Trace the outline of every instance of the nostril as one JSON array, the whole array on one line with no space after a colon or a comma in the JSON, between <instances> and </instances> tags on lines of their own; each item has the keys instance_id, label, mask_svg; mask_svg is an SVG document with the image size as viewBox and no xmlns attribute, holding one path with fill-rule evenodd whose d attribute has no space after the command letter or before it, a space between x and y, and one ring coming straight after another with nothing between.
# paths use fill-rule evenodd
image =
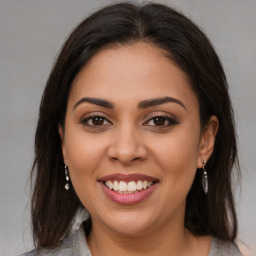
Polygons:
<instances>
[{"instance_id":1,"label":"nostril","mask_svg":"<svg viewBox=\"0 0 256 256\"><path fill-rule=\"evenodd\" d=\"M131 135L131 131L130 129L129 134L123 134L128 132L126 131L118 136L118 134L116 134L116 136L113 141L114 142L110 145L109 145L107 153L109 158L113 161L119 160L122 164L127 165L139 160L143 160L147 158L147 151L143 141L135 135L135 131L134 133L133 131Z\"/></svg>"}]
</instances>

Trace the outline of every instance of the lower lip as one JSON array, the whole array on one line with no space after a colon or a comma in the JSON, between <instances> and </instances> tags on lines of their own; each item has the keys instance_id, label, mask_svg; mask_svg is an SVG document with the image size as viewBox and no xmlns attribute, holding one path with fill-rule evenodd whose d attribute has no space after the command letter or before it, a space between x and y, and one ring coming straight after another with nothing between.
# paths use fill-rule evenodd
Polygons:
<instances>
[{"instance_id":1,"label":"lower lip","mask_svg":"<svg viewBox=\"0 0 256 256\"><path fill-rule=\"evenodd\" d=\"M156 187L158 183L153 184L152 186L146 189L144 189L139 192L132 194L121 194L114 191L105 186L106 185L102 182L100 182L102 188L108 198L117 203L127 205L135 204L142 201L147 198L149 197Z\"/></svg>"}]
</instances>

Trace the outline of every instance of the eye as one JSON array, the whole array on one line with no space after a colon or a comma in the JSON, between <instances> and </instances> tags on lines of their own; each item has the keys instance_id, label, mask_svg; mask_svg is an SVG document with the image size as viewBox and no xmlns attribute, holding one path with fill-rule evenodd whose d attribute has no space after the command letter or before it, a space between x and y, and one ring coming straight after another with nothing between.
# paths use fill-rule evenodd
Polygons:
<instances>
[{"instance_id":1,"label":"eye","mask_svg":"<svg viewBox=\"0 0 256 256\"><path fill-rule=\"evenodd\" d=\"M111 125L111 122L108 120L103 116L97 115L92 115L94 116L90 116L82 119L81 122L83 124L89 126L95 127L99 127Z\"/></svg>"},{"instance_id":2,"label":"eye","mask_svg":"<svg viewBox=\"0 0 256 256\"><path fill-rule=\"evenodd\" d=\"M153 117L146 122L145 124L149 126L161 127L165 127L177 124L177 121L173 118L166 116L162 116L158 115L154 117Z\"/></svg>"}]
</instances>

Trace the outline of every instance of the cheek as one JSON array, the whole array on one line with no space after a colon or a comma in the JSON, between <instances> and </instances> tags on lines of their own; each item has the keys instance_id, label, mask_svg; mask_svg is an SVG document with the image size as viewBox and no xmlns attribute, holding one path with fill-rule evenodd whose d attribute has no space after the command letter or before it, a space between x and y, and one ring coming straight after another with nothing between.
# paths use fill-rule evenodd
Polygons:
<instances>
[{"instance_id":1,"label":"cheek","mask_svg":"<svg viewBox=\"0 0 256 256\"><path fill-rule=\"evenodd\" d=\"M87 136L83 130L75 129L77 130L70 132L67 128L65 138L65 148L66 152L67 162L69 169L70 176L73 185L82 202L86 195L86 194L93 189L89 189L96 185L95 184L99 175L98 170L100 169L99 166L100 165L104 150L104 143L99 143L100 141L95 139L95 136ZM82 199L80 195L84 195Z\"/></svg>"},{"instance_id":2,"label":"cheek","mask_svg":"<svg viewBox=\"0 0 256 256\"><path fill-rule=\"evenodd\" d=\"M157 145L154 150L155 154L155 160L162 170L163 174L163 181L169 184L174 189L175 193L179 193L182 191L186 191L188 192L192 184L197 168L198 153L199 139L199 133L184 129L184 131L177 133L170 134L169 138L158 141Z\"/></svg>"},{"instance_id":3,"label":"cheek","mask_svg":"<svg viewBox=\"0 0 256 256\"><path fill-rule=\"evenodd\" d=\"M100 161L100 159L104 150L104 143L100 143L100 139L95 135L90 136L85 133L82 129L76 129L75 131L69 132L67 131L65 139L65 144L66 154L71 171L79 173L79 171L81 175L84 175L93 173Z\"/></svg>"},{"instance_id":4,"label":"cheek","mask_svg":"<svg viewBox=\"0 0 256 256\"><path fill-rule=\"evenodd\" d=\"M68 161L70 177L74 188L78 197L82 203L90 212L94 210L90 207L95 204L93 202L98 202L95 191L96 191L98 186L97 181L99 175L98 171L104 149L104 145L97 140L95 141L93 136L87 136L82 132L76 132L68 133L67 131L65 143Z\"/></svg>"}]
</instances>

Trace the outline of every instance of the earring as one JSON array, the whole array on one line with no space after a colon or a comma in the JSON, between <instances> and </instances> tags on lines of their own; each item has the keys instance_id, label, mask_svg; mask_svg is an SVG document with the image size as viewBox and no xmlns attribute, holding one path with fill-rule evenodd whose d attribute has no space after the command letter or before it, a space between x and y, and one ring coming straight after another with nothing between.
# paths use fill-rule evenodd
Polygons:
<instances>
[{"instance_id":1,"label":"earring","mask_svg":"<svg viewBox=\"0 0 256 256\"><path fill-rule=\"evenodd\" d=\"M68 166L65 165L65 174L66 178L65 176L67 182L64 187L66 190L69 190L70 186L68 182L69 182L68 170Z\"/></svg>"},{"instance_id":2,"label":"earring","mask_svg":"<svg viewBox=\"0 0 256 256\"><path fill-rule=\"evenodd\" d=\"M208 195L208 176L207 172L205 168L206 167L204 166L202 167L203 171L202 182L203 189L206 195L207 193ZM202 160L202 163L205 165L206 163L206 161L204 160Z\"/></svg>"}]
</instances>

